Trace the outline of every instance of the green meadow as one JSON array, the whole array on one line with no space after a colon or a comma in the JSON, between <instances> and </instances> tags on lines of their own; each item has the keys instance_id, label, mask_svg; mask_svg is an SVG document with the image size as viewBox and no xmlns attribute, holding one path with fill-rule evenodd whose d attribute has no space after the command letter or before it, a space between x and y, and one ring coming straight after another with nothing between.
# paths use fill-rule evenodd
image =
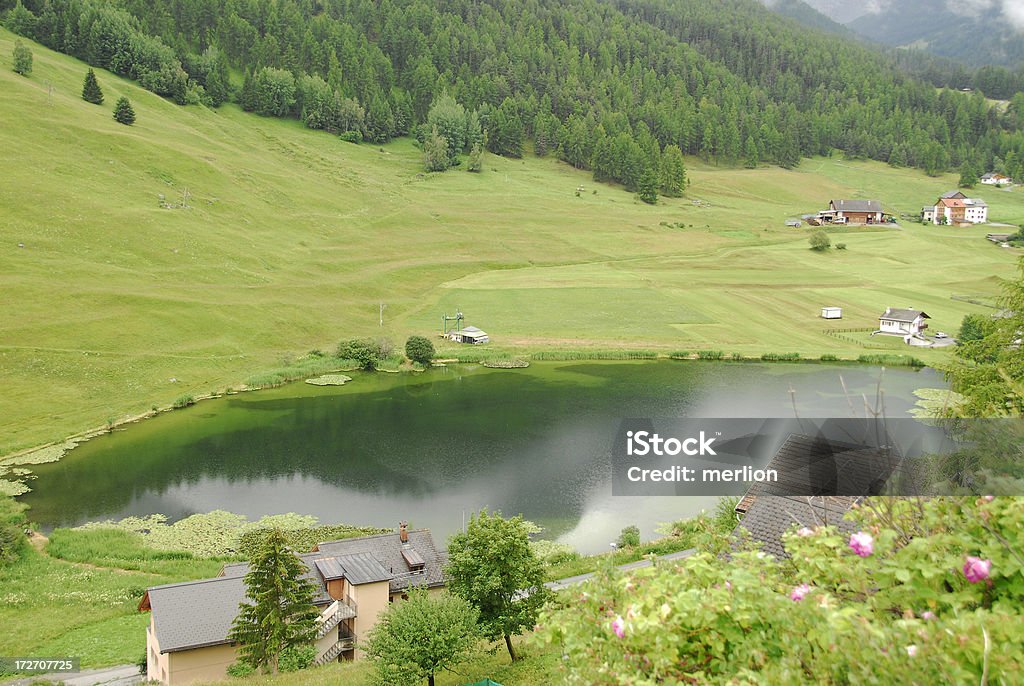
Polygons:
<instances>
[{"instance_id":1,"label":"green meadow","mask_svg":"<svg viewBox=\"0 0 1024 686\"><path fill-rule=\"evenodd\" d=\"M952 295L985 302L1013 272L1019 254L983 240L990 227L962 229L902 223L901 228L836 230L831 237L847 250L809 251L807 228L786 228L784 220L824 208L832 197L880 199L888 212L915 213L955 185L957 176L930 178L916 171L833 158L806 160L796 171L722 169L689 159L692 183L683 199L662 199L655 207L551 158L485 158L483 173L423 174L419 152L409 139L380 146L354 145L291 121L261 118L228 105L217 110L179 107L106 72L98 72L106 103L96 107L79 98L86 65L33 44L34 70L28 79L11 71L12 35L0 29L0 385L0 456L172 404L175 398L225 389L315 349L332 350L339 340L357 336L388 336L400 344L408 334L435 334L443 314L460 310L492 336L491 354L597 350L720 351L748 355L797 352L806 357L905 352L937 365L949 352L911 350L896 341L826 335L824 328L872 328L885 306L917 306L933 316L932 328L954 333L965 313L992 311ZM989 202L995 222L1024 223L1024 191L985 188L971 192ZM139 120L130 128L112 120L112 105L121 94L131 98ZM822 306L844 307L841 323L817 318Z\"/></svg>"}]
</instances>

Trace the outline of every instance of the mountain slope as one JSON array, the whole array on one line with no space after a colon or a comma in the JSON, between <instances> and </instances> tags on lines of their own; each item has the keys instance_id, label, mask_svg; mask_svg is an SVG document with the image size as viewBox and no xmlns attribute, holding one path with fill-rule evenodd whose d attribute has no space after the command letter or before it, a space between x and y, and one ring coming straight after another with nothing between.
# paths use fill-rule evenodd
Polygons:
<instances>
[{"instance_id":1,"label":"mountain slope","mask_svg":"<svg viewBox=\"0 0 1024 686\"><path fill-rule=\"evenodd\" d=\"M803 28L750 0L578 0L484 0L431 4L413 0L328 0L312 4L290 0L254 0L242 3L123 0L115 5L88 0L32 0L7 23L54 48L136 79L152 90L180 102L219 101L233 96L225 85L229 68L249 75L235 99L247 110L304 120L308 125L382 142L412 131L425 138L428 109L446 92L479 120L493 152L518 156L525 143L634 189L660 167L662 151L669 146L726 165L767 161L791 168L802 157L840 148L865 157L926 168L934 172L970 160L985 168L1024 142L1017 126L1008 126L981 101L933 90L933 86L907 77L890 58L849 40ZM609 148L629 152L630 164L607 165ZM451 138L451 147L467 150L478 136Z\"/></svg>"}]
</instances>

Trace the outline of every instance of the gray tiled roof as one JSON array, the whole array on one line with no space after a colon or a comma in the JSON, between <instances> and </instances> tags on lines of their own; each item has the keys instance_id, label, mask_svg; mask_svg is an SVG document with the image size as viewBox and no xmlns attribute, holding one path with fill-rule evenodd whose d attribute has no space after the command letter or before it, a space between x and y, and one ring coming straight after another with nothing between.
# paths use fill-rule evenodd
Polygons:
<instances>
[{"instance_id":1,"label":"gray tiled roof","mask_svg":"<svg viewBox=\"0 0 1024 686\"><path fill-rule=\"evenodd\" d=\"M443 567L447 560L443 552L435 548L430 530L408 531L409 543L407 548L403 546L397 533L338 540L319 544L317 551L298 555L307 568L304 577L313 581L317 590L313 603L319 606L329 605L333 600L327 593L326 580L343 577L356 585L388 580L390 592L401 592L412 586L444 586ZM247 562L226 564L217 578L155 587L147 590L149 605L153 614L161 652L171 652L227 643L231 626L246 595L244 577L250 568ZM411 573L402 551L412 550L424 559L425 567L421 573Z\"/></svg>"},{"instance_id":2,"label":"gray tiled roof","mask_svg":"<svg viewBox=\"0 0 1024 686\"><path fill-rule=\"evenodd\" d=\"M955 190L944 192L940 197L940 199L946 199L961 198L965 197L961 191Z\"/></svg>"},{"instance_id":3,"label":"gray tiled roof","mask_svg":"<svg viewBox=\"0 0 1024 686\"><path fill-rule=\"evenodd\" d=\"M149 603L153 614L157 640L162 653L229 643L227 636L246 594L242 577L219 577L212 579L161 586L148 589Z\"/></svg>"},{"instance_id":4,"label":"gray tiled roof","mask_svg":"<svg viewBox=\"0 0 1024 686\"><path fill-rule=\"evenodd\" d=\"M850 212L859 212L878 213L882 212L882 207L880 202L876 200L844 200L833 200L832 203L837 211Z\"/></svg>"},{"instance_id":5,"label":"gray tiled roof","mask_svg":"<svg viewBox=\"0 0 1024 686\"><path fill-rule=\"evenodd\" d=\"M787 557L781 541L782 534L792 527L812 527L826 523L837 526L840 531L853 532L853 525L843 519L843 515L864 496L880 493L895 471L902 471L894 454L887 450L852 446L809 436L791 435L773 457L768 467L779 471L780 480L775 483L755 482L735 509L745 515L736 530L745 529L753 539L760 542L764 551L780 558ZM842 495L819 495L825 482L835 488L828 492ZM826 464L829 473L816 473L815 464ZM818 463L824 457L829 457L827 461Z\"/></svg>"},{"instance_id":6,"label":"gray tiled roof","mask_svg":"<svg viewBox=\"0 0 1024 686\"><path fill-rule=\"evenodd\" d=\"M411 573L402 552L403 546L397 533L338 540L319 544L318 550L321 555L338 557L348 555L366 554L378 561L383 568L394 575L390 584L390 591L396 592L405 590L409 587L426 586L431 587L444 585L443 566L446 561L442 554L436 549L429 529L408 531L409 547L417 552L424 559L425 567L423 573Z\"/></svg>"},{"instance_id":7,"label":"gray tiled roof","mask_svg":"<svg viewBox=\"0 0 1024 686\"><path fill-rule=\"evenodd\" d=\"M881 315L880 319L911 323L920 316L924 318L931 318L925 312L913 309L895 308L887 308L886 312Z\"/></svg>"},{"instance_id":8,"label":"gray tiled roof","mask_svg":"<svg viewBox=\"0 0 1024 686\"><path fill-rule=\"evenodd\" d=\"M782 535L794 526L811 528L824 524L835 525L841 532L854 533L854 525L842 518L857 499L840 496L794 497L784 496L760 495L755 500L737 528L736 533L742 528L748 531L754 540L760 542L762 550L780 559L789 557L782 544Z\"/></svg>"}]
</instances>

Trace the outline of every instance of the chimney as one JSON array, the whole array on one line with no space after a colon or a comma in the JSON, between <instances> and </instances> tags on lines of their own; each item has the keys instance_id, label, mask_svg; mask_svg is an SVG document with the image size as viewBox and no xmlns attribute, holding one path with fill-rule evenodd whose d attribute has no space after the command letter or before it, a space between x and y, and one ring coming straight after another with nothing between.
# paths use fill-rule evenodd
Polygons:
<instances>
[{"instance_id":1,"label":"chimney","mask_svg":"<svg viewBox=\"0 0 1024 686\"><path fill-rule=\"evenodd\" d=\"M400 541L404 544L408 543L408 526L406 521L401 521L399 524L399 531Z\"/></svg>"}]
</instances>

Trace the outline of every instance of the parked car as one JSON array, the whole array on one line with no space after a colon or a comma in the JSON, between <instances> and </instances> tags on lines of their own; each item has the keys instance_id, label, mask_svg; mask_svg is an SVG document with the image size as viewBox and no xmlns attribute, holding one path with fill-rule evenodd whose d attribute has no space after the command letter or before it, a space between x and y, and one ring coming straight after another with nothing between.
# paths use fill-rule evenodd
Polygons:
<instances>
[{"instance_id":1,"label":"parked car","mask_svg":"<svg viewBox=\"0 0 1024 686\"><path fill-rule=\"evenodd\" d=\"M946 332L937 331L934 335L936 339L944 339L949 338L948 334L944 333Z\"/></svg>"}]
</instances>

